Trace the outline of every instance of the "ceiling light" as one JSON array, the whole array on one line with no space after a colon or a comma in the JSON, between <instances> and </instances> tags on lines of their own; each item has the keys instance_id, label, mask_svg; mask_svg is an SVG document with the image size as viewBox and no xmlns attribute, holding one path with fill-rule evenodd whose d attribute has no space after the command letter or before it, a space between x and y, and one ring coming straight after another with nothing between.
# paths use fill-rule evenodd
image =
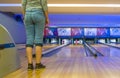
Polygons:
<instances>
[{"instance_id":1,"label":"ceiling light","mask_svg":"<svg viewBox=\"0 0 120 78\"><path fill-rule=\"evenodd\" d=\"M48 7L120 7L120 4L48 4ZM0 4L0 7L21 7L21 4Z\"/></svg>"}]
</instances>

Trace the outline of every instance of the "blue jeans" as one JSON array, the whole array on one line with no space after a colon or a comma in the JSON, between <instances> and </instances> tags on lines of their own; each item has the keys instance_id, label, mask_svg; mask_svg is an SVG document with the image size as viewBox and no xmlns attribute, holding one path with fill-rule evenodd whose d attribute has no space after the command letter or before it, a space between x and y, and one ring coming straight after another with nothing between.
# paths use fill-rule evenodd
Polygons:
<instances>
[{"instance_id":1,"label":"blue jeans","mask_svg":"<svg viewBox=\"0 0 120 78\"><path fill-rule=\"evenodd\" d=\"M33 47L34 43L36 46L42 46L43 44L43 38L45 23L45 17L43 12L42 9L33 9L29 11L26 11L25 18L24 23L25 21L26 35L27 39L26 40L26 46L29 47Z\"/></svg>"}]
</instances>

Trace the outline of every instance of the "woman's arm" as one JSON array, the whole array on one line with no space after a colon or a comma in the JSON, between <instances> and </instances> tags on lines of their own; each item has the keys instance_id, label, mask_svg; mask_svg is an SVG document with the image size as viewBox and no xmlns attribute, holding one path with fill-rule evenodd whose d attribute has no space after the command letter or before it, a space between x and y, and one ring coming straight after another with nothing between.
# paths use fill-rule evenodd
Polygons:
<instances>
[{"instance_id":1,"label":"woman's arm","mask_svg":"<svg viewBox=\"0 0 120 78\"><path fill-rule=\"evenodd\" d=\"M43 8L45 16L45 23L46 25L44 26L48 26L49 22L48 11L47 0L42 0L44 1L43 4Z\"/></svg>"},{"instance_id":2,"label":"woman's arm","mask_svg":"<svg viewBox=\"0 0 120 78\"><path fill-rule=\"evenodd\" d=\"M45 11L45 23L47 27L49 23L48 11Z\"/></svg>"}]
</instances>

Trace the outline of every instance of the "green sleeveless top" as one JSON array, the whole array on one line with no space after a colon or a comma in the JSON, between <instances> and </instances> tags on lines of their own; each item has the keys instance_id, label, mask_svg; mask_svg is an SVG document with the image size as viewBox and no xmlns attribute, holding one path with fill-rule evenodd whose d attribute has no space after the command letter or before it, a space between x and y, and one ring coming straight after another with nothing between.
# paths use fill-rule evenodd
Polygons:
<instances>
[{"instance_id":1,"label":"green sleeveless top","mask_svg":"<svg viewBox=\"0 0 120 78\"><path fill-rule=\"evenodd\" d=\"M46 11L48 10L47 4L47 0L40 0L42 1L38 0L22 0L22 6L24 10L24 11L38 8L38 9L43 7L43 10ZM42 5L42 6L41 7L41 5Z\"/></svg>"}]
</instances>

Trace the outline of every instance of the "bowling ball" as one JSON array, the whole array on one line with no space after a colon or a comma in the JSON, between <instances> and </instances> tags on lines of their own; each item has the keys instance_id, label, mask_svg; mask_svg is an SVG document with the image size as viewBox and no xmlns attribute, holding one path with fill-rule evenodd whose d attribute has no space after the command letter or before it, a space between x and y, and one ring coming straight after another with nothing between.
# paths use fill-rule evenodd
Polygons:
<instances>
[{"instance_id":1,"label":"bowling ball","mask_svg":"<svg viewBox=\"0 0 120 78\"><path fill-rule=\"evenodd\" d=\"M97 58L97 54L94 54L94 57Z\"/></svg>"}]
</instances>

